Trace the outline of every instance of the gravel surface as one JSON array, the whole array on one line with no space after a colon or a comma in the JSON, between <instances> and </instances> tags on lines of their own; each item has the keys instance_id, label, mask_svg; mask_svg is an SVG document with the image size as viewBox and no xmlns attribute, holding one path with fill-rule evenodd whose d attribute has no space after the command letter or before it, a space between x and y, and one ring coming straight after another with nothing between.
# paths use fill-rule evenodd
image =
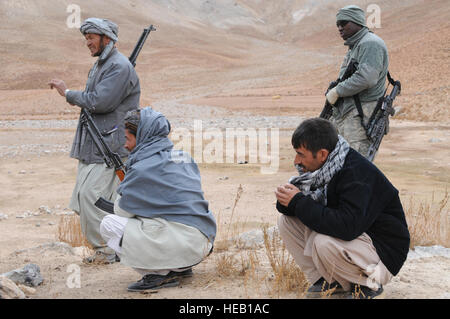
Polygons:
<instances>
[{"instance_id":1,"label":"gravel surface","mask_svg":"<svg viewBox=\"0 0 450 319\"><path fill-rule=\"evenodd\" d=\"M169 120L172 127L172 131L185 129L190 130L201 127L203 131L217 128L222 130L240 128L245 129L280 129L280 135L283 134L283 129L292 130L304 119L296 116L267 116L255 115L243 112L234 113L224 109L215 107L186 104L176 100L162 101L153 104L153 108L163 113ZM78 120L14 120L12 121L0 121L0 129L24 129L19 139L15 140L11 140L7 137L1 138L2 131L0 134L1 141L0 146L0 158L11 158L22 155L27 156L34 155L43 156L56 153L69 153L74 132L68 131L59 131L63 129L75 130L77 126ZM26 139L26 135L33 137L39 136L40 143L29 143L32 139ZM26 131L26 129L33 129L33 131Z\"/></svg>"}]
</instances>

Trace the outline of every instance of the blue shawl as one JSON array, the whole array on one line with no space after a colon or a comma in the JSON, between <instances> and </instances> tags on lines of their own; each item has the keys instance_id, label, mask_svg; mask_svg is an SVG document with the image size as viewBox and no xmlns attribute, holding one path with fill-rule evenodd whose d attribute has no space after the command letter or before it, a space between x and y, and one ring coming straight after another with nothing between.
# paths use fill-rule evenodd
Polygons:
<instances>
[{"instance_id":1,"label":"blue shawl","mask_svg":"<svg viewBox=\"0 0 450 319\"><path fill-rule=\"evenodd\" d=\"M147 107L140 110L140 120L136 136L136 146L131 152L126 163L127 171L124 179L116 191L122 196L119 202L119 207L130 213L143 217L152 218L160 217L169 221L178 222L198 229L213 243L216 233L216 222L212 213L208 208L208 203L204 198L201 183L200 173L197 165L186 152L173 151L173 144L167 137L170 131L170 125L167 119L160 113ZM185 160L179 162L180 152Z\"/></svg>"}]
</instances>

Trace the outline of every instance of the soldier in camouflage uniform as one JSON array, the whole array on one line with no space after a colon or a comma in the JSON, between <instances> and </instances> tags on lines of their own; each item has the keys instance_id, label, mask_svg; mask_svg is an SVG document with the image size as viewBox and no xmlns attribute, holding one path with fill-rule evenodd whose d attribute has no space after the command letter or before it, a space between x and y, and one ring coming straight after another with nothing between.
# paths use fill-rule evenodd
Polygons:
<instances>
[{"instance_id":1,"label":"soldier in camouflage uniform","mask_svg":"<svg viewBox=\"0 0 450 319\"><path fill-rule=\"evenodd\" d=\"M375 108L379 98L384 95L386 78L388 70L388 57L387 48L383 40L368 29L365 22L365 15L362 9L351 4L339 10L337 14L337 26L344 43L349 49L341 66L339 77L343 75L348 65L352 60L358 63L357 71L347 79L341 82L327 93L326 97L329 103L333 105L333 113L330 119L337 127L340 135L344 137L355 150L367 157L370 143L366 135L365 129L362 125L360 116L356 106L354 96L358 94L361 104L366 126L370 116Z\"/></svg>"}]
</instances>

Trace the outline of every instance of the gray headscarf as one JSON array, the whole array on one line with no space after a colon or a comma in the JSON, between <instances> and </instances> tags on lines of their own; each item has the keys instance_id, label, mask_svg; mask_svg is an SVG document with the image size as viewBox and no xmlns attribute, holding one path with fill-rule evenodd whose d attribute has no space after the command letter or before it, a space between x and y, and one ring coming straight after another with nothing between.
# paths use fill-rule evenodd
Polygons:
<instances>
[{"instance_id":1,"label":"gray headscarf","mask_svg":"<svg viewBox=\"0 0 450 319\"><path fill-rule=\"evenodd\" d=\"M362 26L366 27L366 24L365 13L362 9L355 5L350 5L345 7L344 7L339 10L336 16L336 20L338 21L342 20L346 21L350 21Z\"/></svg>"},{"instance_id":2,"label":"gray headscarf","mask_svg":"<svg viewBox=\"0 0 450 319\"><path fill-rule=\"evenodd\" d=\"M118 42L118 25L113 22L107 19L93 18L87 18L83 23L80 28L80 32L84 35L90 33L108 36L113 42Z\"/></svg>"},{"instance_id":3,"label":"gray headscarf","mask_svg":"<svg viewBox=\"0 0 450 319\"><path fill-rule=\"evenodd\" d=\"M106 59L109 55L115 44L118 40L118 25L111 21L106 19L94 18L87 18L80 27L80 31L83 35L88 34L92 34L105 35L111 39L109 43L104 49L99 58L100 61Z\"/></svg>"}]
</instances>

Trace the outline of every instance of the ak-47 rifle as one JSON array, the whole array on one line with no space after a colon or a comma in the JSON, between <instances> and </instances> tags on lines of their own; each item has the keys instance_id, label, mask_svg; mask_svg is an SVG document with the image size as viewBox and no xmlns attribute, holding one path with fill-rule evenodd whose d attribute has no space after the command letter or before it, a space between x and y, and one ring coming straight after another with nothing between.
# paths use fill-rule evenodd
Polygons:
<instances>
[{"instance_id":1,"label":"ak-47 rifle","mask_svg":"<svg viewBox=\"0 0 450 319\"><path fill-rule=\"evenodd\" d=\"M400 81L394 81L388 72L387 78L389 82L393 87L390 94L382 97L382 101L377 104L377 106L369 120L366 130L366 134L371 143L368 152L367 158L372 162L378 149L381 143L383 137L388 133L389 129L389 116L393 116L395 114L395 110L392 106L393 102L397 95L401 93L401 85Z\"/></svg>"},{"instance_id":2,"label":"ak-47 rifle","mask_svg":"<svg viewBox=\"0 0 450 319\"><path fill-rule=\"evenodd\" d=\"M353 58L348 65L343 75L335 81L331 82L325 94L325 95L332 89L338 85L339 83L344 81L354 74L357 70L358 64ZM321 118L328 119L332 116L332 111L333 105L332 105L326 100L322 111L319 117ZM335 103L335 105L339 105L338 104L342 98L339 98Z\"/></svg>"},{"instance_id":3,"label":"ak-47 rifle","mask_svg":"<svg viewBox=\"0 0 450 319\"><path fill-rule=\"evenodd\" d=\"M80 122L86 129L103 158L108 168L114 167L116 174L121 182L123 180L126 172L125 166L120 157L117 153L112 151L105 141L103 137L111 134L117 130L117 126L113 129L107 132L100 132L94 121L90 112L86 109L82 107L81 112ZM145 29L141 35L129 59L130 63L135 67L137 58L147 38L151 31L156 31L152 24L150 27Z\"/></svg>"}]
</instances>

